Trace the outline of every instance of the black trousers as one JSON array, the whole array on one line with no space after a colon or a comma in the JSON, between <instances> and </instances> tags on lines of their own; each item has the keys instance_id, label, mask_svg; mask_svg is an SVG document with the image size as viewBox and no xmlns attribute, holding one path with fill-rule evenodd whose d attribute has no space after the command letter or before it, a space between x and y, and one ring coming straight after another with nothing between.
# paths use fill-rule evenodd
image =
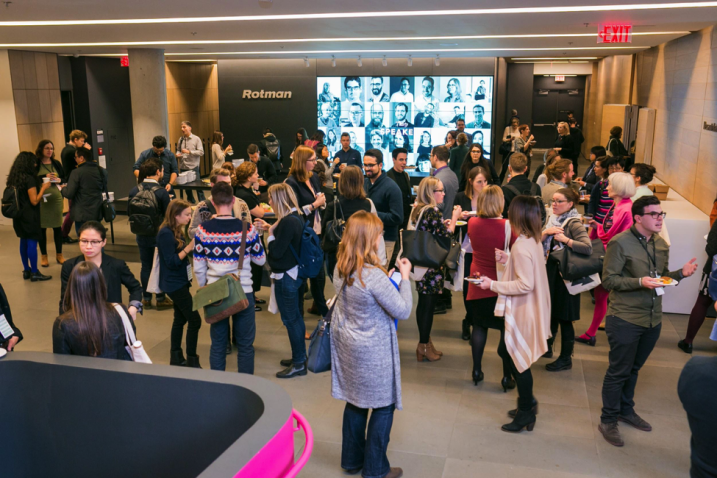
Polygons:
<instances>
[{"instance_id":1,"label":"black trousers","mask_svg":"<svg viewBox=\"0 0 717 478\"><path fill-rule=\"evenodd\" d=\"M605 376L602 391L603 405L601 419L603 423L617 422L618 415L626 416L634 413L634 395L639 371L650 355L659 337L662 324L649 328L639 326L626 321L615 316L607 316L605 329L610 347L609 356L609 366Z\"/></svg>"},{"instance_id":2,"label":"black trousers","mask_svg":"<svg viewBox=\"0 0 717 478\"><path fill-rule=\"evenodd\" d=\"M548 339L548 344L549 350L552 350L556 335L558 331L559 326L561 330L561 344L560 357L572 357L574 349L575 335L574 327L572 321L562 321L551 318L551 331L552 337Z\"/></svg>"},{"instance_id":3,"label":"black trousers","mask_svg":"<svg viewBox=\"0 0 717 478\"><path fill-rule=\"evenodd\" d=\"M186 339L186 350L187 356L196 356L196 352L198 337L198 333L201 326L201 318L198 312L192 310L193 303L191 294L188 285L176 291L168 293L174 304L174 319L171 330L170 341L170 351L176 351L181 350L181 346L184 329L184 325L188 323Z\"/></svg>"},{"instance_id":4,"label":"black trousers","mask_svg":"<svg viewBox=\"0 0 717 478\"><path fill-rule=\"evenodd\" d=\"M56 252L56 254L62 254L62 248L63 244L62 227L55 227L57 228L52 228L53 232L53 236ZM47 240L46 233L47 229L43 228L40 235L39 244L40 250L42 255L47 255Z\"/></svg>"},{"instance_id":5,"label":"black trousers","mask_svg":"<svg viewBox=\"0 0 717 478\"><path fill-rule=\"evenodd\" d=\"M420 294L419 292L416 312L416 316L420 339L420 343L426 344L430 338L430 334L432 327L435 307L439 299L441 294Z\"/></svg>"},{"instance_id":6,"label":"black trousers","mask_svg":"<svg viewBox=\"0 0 717 478\"><path fill-rule=\"evenodd\" d=\"M530 368L529 368L521 373L519 373L507 349L504 338L504 334L501 334L501 340L499 344L498 351L499 356L506 362L510 362L511 372L514 379L515 379L518 391L518 408L524 411L528 411L532 408L534 399L533 392L533 378Z\"/></svg>"}]
</instances>

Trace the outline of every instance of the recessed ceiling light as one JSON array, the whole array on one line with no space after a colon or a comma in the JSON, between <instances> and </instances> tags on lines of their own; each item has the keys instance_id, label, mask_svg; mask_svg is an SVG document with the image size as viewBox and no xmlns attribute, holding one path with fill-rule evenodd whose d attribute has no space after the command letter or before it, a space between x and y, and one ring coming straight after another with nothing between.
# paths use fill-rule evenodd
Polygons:
<instances>
[{"instance_id":1,"label":"recessed ceiling light","mask_svg":"<svg viewBox=\"0 0 717 478\"><path fill-rule=\"evenodd\" d=\"M217 22L304 20L362 18L413 17L428 16L432 17L449 16L546 13L601 12L652 10L668 10L684 8L702 8L717 7L717 1L709 2L692 2L653 4L605 5L573 6L520 7L512 8L433 10L342 12L275 15L261 15L197 17L160 18L108 19L54 20L22 21L10 21L0 22L0 26L58 26L81 25L85 26L131 24L184 23L194 23Z\"/></svg>"},{"instance_id":2,"label":"recessed ceiling light","mask_svg":"<svg viewBox=\"0 0 717 478\"><path fill-rule=\"evenodd\" d=\"M335 38L278 39L272 39L258 40L254 39L240 40L183 40L104 42L67 43L12 43L0 44L0 48L37 48L50 47L54 48L71 47L151 46L174 45L266 44L281 43L296 43L359 42L384 41L436 41L447 39L477 40L484 39L524 39L537 38L580 37L597 38L597 32L593 33L541 34L474 35L468 36L426 36L404 37L375 37L365 38L357 37ZM688 35L690 31L660 31L656 32L633 32L632 36L677 35ZM459 43L442 43L438 45L444 47L457 46Z\"/></svg>"}]
</instances>

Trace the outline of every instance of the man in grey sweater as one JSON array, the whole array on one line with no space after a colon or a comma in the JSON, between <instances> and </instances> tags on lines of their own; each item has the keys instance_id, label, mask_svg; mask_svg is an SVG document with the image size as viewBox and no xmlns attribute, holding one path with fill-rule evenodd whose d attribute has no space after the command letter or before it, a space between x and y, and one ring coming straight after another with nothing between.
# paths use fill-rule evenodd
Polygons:
<instances>
[{"instance_id":1,"label":"man in grey sweater","mask_svg":"<svg viewBox=\"0 0 717 478\"><path fill-rule=\"evenodd\" d=\"M181 123L182 135L177 144L177 151L176 156L178 160L180 171L186 171L195 170L198 181L200 178L200 163L201 159L204 154L204 149L201 139L197 136L192 134L192 127L190 121L184 121ZM193 204L195 203L194 196L191 190L187 190L187 200ZM199 201L203 201L205 198L203 191L197 190L197 196Z\"/></svg>"}]
</instances>

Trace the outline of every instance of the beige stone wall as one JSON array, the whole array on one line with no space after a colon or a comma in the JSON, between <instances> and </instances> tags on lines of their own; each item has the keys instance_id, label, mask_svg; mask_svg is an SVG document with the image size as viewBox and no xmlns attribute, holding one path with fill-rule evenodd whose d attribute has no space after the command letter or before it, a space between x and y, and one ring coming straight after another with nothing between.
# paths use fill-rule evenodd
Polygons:
<instances>
[{"instance_id":1,"label":"beige stone wall","mask_svg":"<svg viewBox=\"0 0 717 478\"><path fill-rule=\"evenodd\" d=\"M211 167L211 156L210 147L213 132L219 129L218 81L216 64L203 64L168 62L166 66L167 97L170 141L173 152L181 134L181 122L186 120L192 124L193 133L202 139L205 149L205 156L202 161L202 174L208 174Z\"/></svg>"},{"instance_id":2,"label":"beige stone wall","mask_svg":"<svg viewBox=\"0 0 717 478\"><path fill-rule=\"evenodd\" d=\"M58 63L56 54L52 53L18 51L10 50L8 53L17 126L17 132L21 151L35 151L38 144L42 139L51 139L55 146L55 157L59 159L59 153L67 141L64 136L63 117L60 92Z\"/></svg>"},{"instance_id":3,"label":"beige stone wall","mask_svg":"<svg viewBox=\"0 0 717 478\"><path fill-rule=\"evenodd\" d=\"M717 192L717 132L703 130L704 123L717 123L717 28L709 27L692 34L647 50L636 55L636 89L633 102L656 110L656 121L653 146L653 164L657 169L659 178L684 197L706 213L710 211Z\"/></svg>"}]
</instances>

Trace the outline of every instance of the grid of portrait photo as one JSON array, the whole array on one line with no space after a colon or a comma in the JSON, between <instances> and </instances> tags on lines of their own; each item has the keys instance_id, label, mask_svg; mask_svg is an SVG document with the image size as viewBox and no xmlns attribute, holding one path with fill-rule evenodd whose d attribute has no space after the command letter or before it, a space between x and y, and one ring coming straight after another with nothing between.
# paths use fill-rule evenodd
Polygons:
<instances>
[{"instance_id":1,"label":"grid of portrait photo","mask_svg":"<svg viewBox=\"0 0 717 478\"><path fill-rule=\"evenodd\" d=\"M350 76L346 77L317 77L317 126L327 135L325 140L331 157L341 148L341 134L345 132L350 135L351 147L363 154L368 149L374 148L383 151L385 170L392 168L391 152L397 148L406 148L408 152L408 166L423 172L430 172L430 152L433 147L445 144L448 132L459 128L459 120L463 120L469 142L482 144L486 157L490 157L490 139L493 87L493 76L415 76L367 77Z\"/></svg>"}]
</instances>

